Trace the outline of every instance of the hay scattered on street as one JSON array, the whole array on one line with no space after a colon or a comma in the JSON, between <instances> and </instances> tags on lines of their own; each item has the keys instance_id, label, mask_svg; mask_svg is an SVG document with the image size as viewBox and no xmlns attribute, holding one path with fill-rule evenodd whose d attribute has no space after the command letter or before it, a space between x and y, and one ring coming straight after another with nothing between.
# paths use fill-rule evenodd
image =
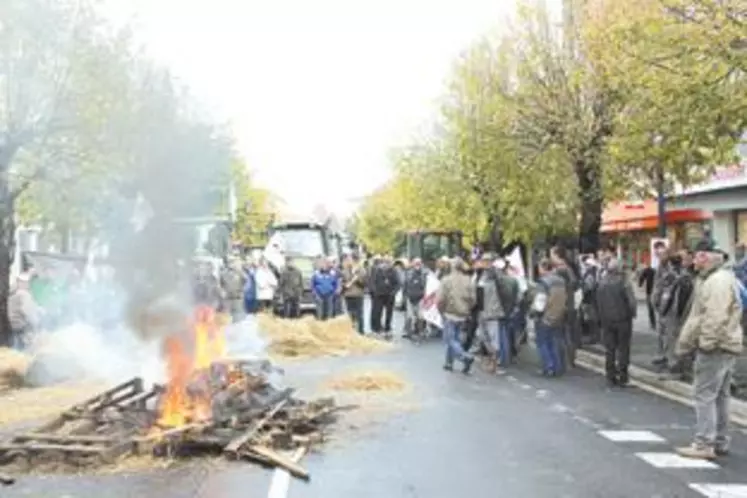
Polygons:
<instances>
[{"instance_id":1,"label":"hay scattered on street","mask_svg":"<svg viewBox=\"0 0 747 498\"><path fill-rule=\"evenodd\" d=\"M361 391L365 392L378 391L401 391L405 389L407 384L403 378L394 372L388 371L370 371L366 372L350 372L336 377L327 381L326 386L333 390L344 391Z\"/></svg>"},{"instance_id":2,"label":"hay scattered on street","mask_svg":"<svg viewBox=\"0 0 747 498\"><path fill-rule=\"evenodd\" d=\"M34 388L23 388L6 392L0 395L0 425L51 418L68 408L88 398L93 394L102 389L102 384L85 383L87 384L66 384L54 386Z\"/></svg>"},{"instance_id":3,"label":"hay scattered on street","mask_svg":"<svg viewBox=\"0 0 747 498\"><path fill-rule=\"evenodd\" d=\"M349 318L344 316L325 321L319 321L311 317L306 317L295 320L282 319L269 315L260 315L258 321L260 333L269 340L269 350L272 355L288 358L299 357L342 356L353 354L369 354L387 350L392 347L390 343L368 337L362 336L356 332Z\"/></svg>"}]
</instances>

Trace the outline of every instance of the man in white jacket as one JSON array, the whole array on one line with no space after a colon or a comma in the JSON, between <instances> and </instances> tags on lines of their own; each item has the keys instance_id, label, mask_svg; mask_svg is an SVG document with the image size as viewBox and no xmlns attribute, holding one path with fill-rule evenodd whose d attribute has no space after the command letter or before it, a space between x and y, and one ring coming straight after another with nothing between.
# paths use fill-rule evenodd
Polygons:
<instances>
[{"instance_id":1,"label":"man in white jacket","mask_svg":"<svg viewBox=\"0 0 747 498\"><path fill-rule=\"evenodd\" d=\"M274 273L267 262L263 257L259 259L255 273L258 306L260 311L266 311L271 310L275 292L278 286L278 280Z\"/></svg>"}]
</instances>

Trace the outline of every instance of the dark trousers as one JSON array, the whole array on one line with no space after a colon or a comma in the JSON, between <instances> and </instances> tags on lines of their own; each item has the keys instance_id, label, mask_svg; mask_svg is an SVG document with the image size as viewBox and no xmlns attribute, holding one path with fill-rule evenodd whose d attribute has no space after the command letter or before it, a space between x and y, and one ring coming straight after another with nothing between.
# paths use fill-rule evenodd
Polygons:
<instances>
[{"instance_id":1,"label":"dark trousers","mask_svg":"<svg viewBox=\"0 0 747 498\"><path fill-rule=\"evenodd\" d=\"M632 320L603 324L603 328L605 351L605 372L608 379L613 381L620 380L627 381L628 377L628 369L630 361L630 351L632 332Z\"/></svg>"},{"instance_id":2,"label":"dark trousers","mask_svg":"<svg viewBox=\"0 0 747 498\"><path fill-rule=\"evenodd\" d=\"M472 312L469 319L463 324L464 336L462 344L462 348L467 352L471 351L476 337L477 331L479 324L478 318L479 314L479 311L476 307Z\"/></svg>"},{"instance_id":3,"label":"dark trousers","mask_svg":"<svg viewBox=\"0 0 747 498\"><path fill-rule=\"evenodd\" d=\"M394 309L394 296L385 295L383 296L372 296L371 323L371 328L373 332L390 332ZM382 325L382 314L384 321Z\"/></svg>"},{"instance_id":4,"label":"dark trousers","mask_svg":"<svg viewBox=\"0 0 747 498\"><path fill-rule=\"evenodd\" d=\"M273 311L272 310L272 300L258 300L258 311L263 312Z\"/></svg>"},{"instance_id":5,"label":"dark trousers","mask_svg":"<svg viewBox=\"0 0 747 498\"><path fill-rule=\"evenodd\" d=\"M647 305L648 317L651 330L656 330L656 315L651 296L649 294L647 297Z\"/></svg>"},{"instance_id":6,"label":"dark trousers","mask_svg":"<svg viewBox=\"0 0 747 498\"><path fill-rule=\"evenodd\" d=\"M300 300L297 298L285 298L283 304L283 318L298 318L300 315Z\"/></svg>"},{"instance_id":7,"label":"dark trousers","mask_svg":"<svg viewBox=\"0 0 747 498\"><path fill-rule=\"evenodd\" d=\"M345 297L345 302L348 314L355 327L359 334L364 334L363 307L363 296L359 297Z\"/></svg>"}]
</instances>

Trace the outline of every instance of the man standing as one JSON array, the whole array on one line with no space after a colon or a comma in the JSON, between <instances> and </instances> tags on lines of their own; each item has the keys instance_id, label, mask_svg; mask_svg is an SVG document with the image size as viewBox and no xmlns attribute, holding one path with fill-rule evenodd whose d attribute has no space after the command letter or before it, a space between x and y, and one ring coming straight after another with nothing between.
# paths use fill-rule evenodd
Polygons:
<instances>
[{"instance_id":1,"label":"man standing","mask_svg":"<svg viewBox=\"0 0 747 498\"><path fill-rule=\"evenodd\" d=\"M321 263L321 268L316 270L312 278L311 286L316 302L316 315L318 320L326 320L334 317L334 300L340 286L337 275L332 269L332 265L330 261L326 260Z\"/></svg>"},{"instance_id":2,"label":"man standing","mask_svg":"<svg viewBox=\"0 0 747 498\"><path fill-rule=\"evenodd\" d=\"M654 249L658 264L655 271L653 288L651 300L656 314L657 346L657 357L651 362L662 371L666 370L670 367L667 355L667 350L671 341L669 339L672 335L664 316L664 311L667 309L672 298L677 277L670 261L670 255L665 243L661 241L657 241L654 245Z\"/></svg>"},{"instance_id":3,"label":"man standing","mask_svg":"<svg viewBox=\"0 0 747 498\"><path fill-rule=\"evenodd\" d=\"M618 259L612 259L608 264L606 273L597 285L597 295L605 349L605 370L607 381L610 387L627 385L629 380L628 371L633 322L637 313L637 301L631 284L620 267Z\"/></svg>"},{"instance_id":4,"label":"man standing","mask_svg":"<svg viewBox=\"0 0 747 498\"><path fill-rule=\"evenodd\" d=\"M390 336L394 307L394 302L396 294L399 288L399 279L391 257L387 255L383 259L373 270L371 277L372 311L372 329L374 333L379 333L383 332L386 336ZM384 316L384 322L382 325L382 312Z\"/></svg>"},{"instance_id":5,"label":"man standing","mask_svg":"<svg viewBox=\"0 0 747 498\"><path fill-rule=\"evenodd\" d=\"M241 268L239 260L233 259L221 270L220 283L224 293L225 299L224 311L231 315L232 321L236 323L244 318L243 292L246 281L246 277Z\"/></svg>"},{"instance_id":6,"label":"man standing","mask_svg":"<svg viewBox=\"0 0 747 498\"><path fill-rule=\"evenodd\" d=\"M566 289L566 306L565 323L562 337L558 338L557 342L560 353L560 369L559 373L564 373L567 368L575 366L575 361L576 351L580 344L580 340L576 317L575 294L578 287L578 280L569 264L567 250L562 246L554 246L550 252L550 259L555 269L556 274L565 281Z\"/></svg>"},{"instance_id":7,"label":"man standing","mask_svg":"<svg viewBox=\"0 0 747 498\"><path fill-rule=\"evenodd\" d=\"M723 266L723 258L717 251L712 240L703 240L697 244L694 264L698 272L689 315L683 326L676 348L677 355L685 356L695 352L694 379L693 383L696 419L696 432L693 443L689 446L676 449L679 454L686 457L702 459L711 459L728 453L729 443L728 435L730 388L735 363L743 348L743 333L741 325L741 304L736 290L737 284L735 275Z\"/></svg>"},{"instance_id":8,"label":"man standing","mask_svg":"<svg viewBox=\"0 0 747 498\"><path fill-rule=\"evenodd\" d=\"M16 287L11 293L8 300L8 315L11 328L11 347L18 350L22 350L26 348L33 334L41 324L42 310L35 301L29 289L30 283L30 275L27 273L22 273L17 278Z\"/></svg>"},{"instance_id":9,"label":"man standing","mask_svg":"<svg viewBox=\"0 0 747 498\"><path fill-rule=\"evenodd\" d=\"M415 258L410 268L406 270L404 282L403 295L405 299L406 311L405 330L403 336L407 338L416 339L421 338L424 326L423 321L420 316L420 302L424 298L426 285L427 275L420 258Z\"/></svg>"},{"instance_id":10,"label":"man standing","mask_svg":"<svg viewBox=\"0 0 747 498\"><path fill-rule=\"evenodd\" d=\"M300 302L302 295L304 286L302 273L295 264L292 257L286 257L285 265L281 272L278 287L278 291L283 303L283 318L298 318L300 315Z\"/></svg>"},{"instance_id":11,"label":"man standing","mask_svg":"<svg viewBox=\"0 0 747 498\"><path fill-rule=\"evenodd\" d=\"M498 348L499 362L504 368L510 364L513 356L513 352L516 347L512 319L517 307L519 298L519 286L517 280L508 274L506 261L502 258L498 258L493 264L493 270L495 273L495 284L499 305L498 322L499 326L498 335Z\"/></svg>"},{"instance_id":12,"label":"man standing","mask_svg":"<svg viewBox=\"0 0 747 498\"><path fill-rule=\"evenodd\" d=\"M366 280L366 273L363 267L359 263L357 256L346 255L343 265L342 280L343 294L347 311L351 319L359 334L364 335L363 304L363 299Z\"/></svg>"},{"instance_id":13,"label":"man standing","mask_svg":"<svg viewBox=\"0 0 747 498\"><path fill-rule=\"evenodd\" d=\"M535 320L536 345L542 366L542 376L553 377L561 374L561 361L557 341L563 337L563 330L567 308L566 287L565 282L553 270L553 265L549 259L542 259L538 266L539 279L535 295L531 306L530 313Z\"/></svg>"},{"instance_id":14,"label":"man standing","mask_svg":"<svg viewBox=\"0 0 747 498\"><path fill-rule=\"evenodd\" d=\"M461 332L476 302L476 291L468 274L468 268L462 259L456 259L452 267L452 272L443 279L437 295L437 305L444 318L444 339L446 343L446 357L444 369L452 372L454 359L459 359L463 365L462 372L466 374L470 371L474 358L464 351L460 339Z\"/></svg>"}]
</instances>

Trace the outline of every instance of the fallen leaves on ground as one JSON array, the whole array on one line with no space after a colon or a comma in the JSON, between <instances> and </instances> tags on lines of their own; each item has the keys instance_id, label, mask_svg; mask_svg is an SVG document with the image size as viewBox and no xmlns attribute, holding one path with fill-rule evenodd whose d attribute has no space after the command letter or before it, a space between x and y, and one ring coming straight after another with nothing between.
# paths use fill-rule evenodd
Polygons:
<instances>
[{"instance_id":1,"label":"fallen leaves on ground","mask_svg":"<svg viewBox=\"0 0 747 498\"><path fill-rule=\"evenodd\" d=\"M391 344L380 340L360 335L355 330L352 323L348 317L342 316L325 321L319 321L312 317L306 317L298 319L284 319L265 314L258 316L258 324L260 332L269 342L269 351L271 355L286 358L303 357L342 356L350 354L369 354L388 350L392 348Z\"/></svg>"}]
</instances>

